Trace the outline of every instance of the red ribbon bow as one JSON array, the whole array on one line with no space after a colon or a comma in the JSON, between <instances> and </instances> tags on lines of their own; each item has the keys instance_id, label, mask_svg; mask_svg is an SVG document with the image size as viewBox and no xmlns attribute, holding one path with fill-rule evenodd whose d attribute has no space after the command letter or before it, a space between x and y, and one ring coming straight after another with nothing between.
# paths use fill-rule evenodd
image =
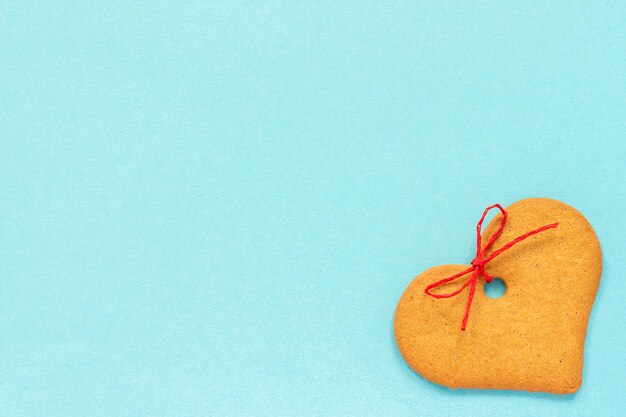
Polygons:
<instances>
[{"instance_id":1,"label":"red ribbon bow","mask_svg":"<svg viewBox=\"0 0 626 417\"><path fill-rule=\"evenodd\" d=\"M424 291L428 295L437 299L448 298L455 296L462 292L466 287L470 286L470 290L461 327L462 332L465 330L469 316L470 309L474 296L478 277L483 276L487 282L492 282L493 278L486 272L485 267L489 262L516 244L531 236L552 228L556 228L559 223L552 223L526 233L516 238L495 251L485 258L485 252L492 246L503 230L507 220L508 214L499 204L495 204L486 208L483 213L476 227L477 235L477 245L476 256L471 262L471 267L454 275L435 282L427 286ZM495 208L499 209L503 216L499 227L483 248L481 233L482 224L488 212ZM429 291L432 289L471 273L471 276L458 289L450 293L444 294L435 294Z\"/></svg>"}]
</instances>

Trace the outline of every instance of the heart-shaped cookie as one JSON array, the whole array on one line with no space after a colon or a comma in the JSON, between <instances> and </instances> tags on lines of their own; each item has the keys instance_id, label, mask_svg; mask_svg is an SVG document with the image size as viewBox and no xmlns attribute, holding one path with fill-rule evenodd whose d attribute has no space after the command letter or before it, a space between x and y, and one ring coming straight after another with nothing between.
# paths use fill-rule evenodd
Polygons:
<instances>
[{"instance_id":1,"label":"heart-shaped cookie","mask_svg":"<svg viewBox=\"0 0 626 417\"><path fill-rule=\"evenodd\" d=\"M486 258L503 245L528 232L550 223L558 222L558 227L538 233L516 244L481 266L488 275L501 278L506 285L506 293L499 299L488 298L483 291L484 278L479 278L465 332L459 328L468 302L467 289L451 298L436 299L425 293L427 286L467 269L468 265L444 265L431 268L419 275L411 282L398 302L394 322L395 339L402 355L411 368L428 380L452 388L497 389L540 391L561 394L576 392L582 383L583 352L588 320L600 280L602 265L600 244L589 222L575 209L556 200L536 198L519 201L506 208L508 218L505 226L491 248L485 251ZM499 213L482 233L484 243L496 233L503 217ZM432 293L454 293L465 278L432 288Z\"/></svg>"}]
</instances>

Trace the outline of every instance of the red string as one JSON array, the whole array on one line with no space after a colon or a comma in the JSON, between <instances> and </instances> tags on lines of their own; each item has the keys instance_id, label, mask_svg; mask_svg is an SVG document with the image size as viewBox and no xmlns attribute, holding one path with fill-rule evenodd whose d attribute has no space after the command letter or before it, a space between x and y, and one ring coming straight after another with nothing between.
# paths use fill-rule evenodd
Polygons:
<instances>
[{"instance_id":1,"label":"red string","mask_svg":"<svg viewBox=\"0 0 626 417\"><path fill-rule=\"evenodd\" d=\"M476 257L471 262L472 266L456 274L433 283L427 286L424 291L429 296L439 299L452 297L457 295L470 285L469 294L460 330L465 331L469 316L471 306L475 293L478 277L483 276L487 282L492 282L493 277L488 274L485 269L486 264L516 244L531 236L542 232L549 229L556 228L559 223L552 223L526 233L516 238L497 250L491 253L488 257L484 257L486 251L491 247L502 232L508 217L508 213L498 204L486 207L476 227L477 241ZM486 244L483 248L482 243L481 231L483 222L488 212L495 208L499 209L503 216L499 227ZM446 294L437 294L430 292L430 290L471 273L471 276L456 290Z\"/></svg>"}]
</instances>

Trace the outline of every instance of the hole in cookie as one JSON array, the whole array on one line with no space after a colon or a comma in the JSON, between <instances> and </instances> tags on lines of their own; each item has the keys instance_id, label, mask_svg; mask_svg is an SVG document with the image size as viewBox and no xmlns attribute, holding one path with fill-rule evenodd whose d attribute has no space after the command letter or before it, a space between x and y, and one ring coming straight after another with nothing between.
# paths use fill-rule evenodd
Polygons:
<instances>
[{"instance_id":1,"label":"hole in cookie","mask_svg":"<svg viewBox=\"0 0 626 417\"><path fill-rule=\"evenodd\" d=\"M503 280L499 278L494 278L492 282L490 283L485 282L484 287L484 291L487 296L492 299L497 299L501 297L505 294L506 290L506 286Z\"/></svg>"}]
</instances>

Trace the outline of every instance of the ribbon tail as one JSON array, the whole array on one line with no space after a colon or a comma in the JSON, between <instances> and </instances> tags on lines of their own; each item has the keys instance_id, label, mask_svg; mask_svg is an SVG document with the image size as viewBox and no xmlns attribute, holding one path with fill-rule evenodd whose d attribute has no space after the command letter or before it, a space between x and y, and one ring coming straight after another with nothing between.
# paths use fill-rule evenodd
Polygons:
<instances>
[{"instance_id":1,"label":"ribbon tail","mask_svg":"<svg viewBox=\"0 0 626 417\"><path fill-rule=\"evenodd\" d=\"M547 230L558 227L559 223L557 221L556 223L548 224L519 236L513 240L509 242L502 247L495 251L488 257L485 259L485 263L487 263L507 250L529 237Z\"/></svg>"},{"instance_id":2,"label":"ribbon tail","mask_svg":"<svg viewBox=\"0 0 626 417\"><path fill-rule=\"evenodd\" d=\"M474 296L476 288L477 283L477 279L479 272L478 270L475 270L470 279L467 281L471 283L465 311L462 322L461 329L463 331L465 331L469 316L470 311Z\"/></svg>"}]
</instances>

